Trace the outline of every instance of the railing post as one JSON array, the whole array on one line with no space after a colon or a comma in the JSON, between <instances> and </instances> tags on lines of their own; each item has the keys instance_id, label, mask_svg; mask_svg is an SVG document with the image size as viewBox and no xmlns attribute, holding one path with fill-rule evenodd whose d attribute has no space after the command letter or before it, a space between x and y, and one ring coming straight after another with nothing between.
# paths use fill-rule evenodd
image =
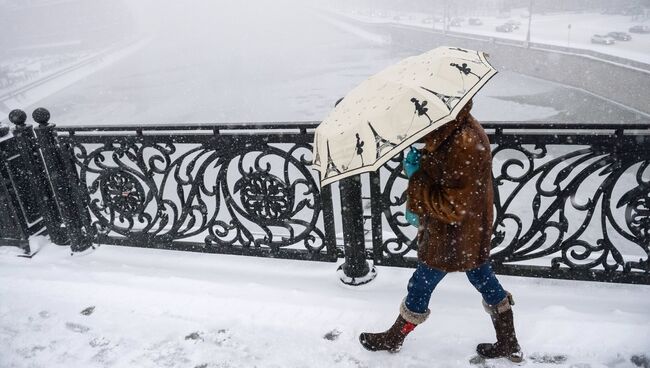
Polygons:
<instances>
[{"instance_id":1,"label":"railing post","mask_svg":"<svg viewBox=\"0 0 650 368\"><path fill-rule=\"evenodd\" d=\"M54 125L49 125L50 114L46 109L38 108L33 112L32 117L39 125L36 129L39 143L59 207L70 240L71 250L75 252L80 252L92 247L92 235L87 206L80 193L81 187L78 182L76 169L64 147L58 141Z\"/></svg>"},{"instance_id":2,"label":"railing post","mask_svg":"<svg viewBox=\"0 0 650 368\"><path fill-rule=\"evenodd\" d=\"M8 155L0 144L0 165L5 166L0 168L0 246L7 245L19 247L24 250L25 254L30 254L31 250L29 246L29 237L28 232L24 223L24 217L19 212L16 207L16 203L12 200L11 195L8 189L12 184L6 182L2 173L3 169L8 171ZM9 127L0 126L0 139L9 134Z\"/></svg>"},{"instance_id":3,"label":"railing post","mask_svg":"<svg viewBox=\"0 0 650 368\"><path fill-rule=\"evenodd\" d=\"M344 250L345 262L339 267L337 271L342 282L349 285L361 285L372 281L376 276L376 271L374 267L370 267L366 259L365 248L365 239L363 225L363 216L361 183L360 176L358 175L341 180L339 186L341 195L342 213L342 220L344 243Z\"/></svg>"},{"instance_id":4,"label":"railing post","mask_svg":"<svg viewBox=\"0 0 650 368\"><path fill-rule=\"evenodd\" d=\"M8 117L15 126L13 133L16 144L22 158L22 166L20 169L25 177L28 178L25 182L27 192L30 199L29 202L33 204L33 211L38 213L42 217L51 240L55 244L60 245L64 245L68 244L69 240L65 231L61 226L62 221L53 191L50 185L46 171L40 153L33 127L25 124L27 116L23 110L13 110Z\"/></svg>"}]
</instances>

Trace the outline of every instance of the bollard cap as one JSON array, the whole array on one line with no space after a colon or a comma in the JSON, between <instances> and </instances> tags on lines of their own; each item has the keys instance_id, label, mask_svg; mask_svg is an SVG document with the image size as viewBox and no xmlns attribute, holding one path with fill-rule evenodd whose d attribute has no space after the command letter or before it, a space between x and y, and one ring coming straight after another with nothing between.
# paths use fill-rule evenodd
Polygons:
<instances>
[{"instance_id":1,"label":"bollard cap","mask_svg":"<svg viewBox=\"0 0 650 368\"><path fill-rule=\"evenodd\" d=\"M47 126L49 122L51 116L49 111L46 109L41 107L36 109L35 109L32 114L32 118L41 126Z\"/></svg>"},{"instance_id":2,"label":"bollard cap","mask_svg":"<svg viewBox=\"0 0 650 368\"><path fill-rule=\"evenodd\" d=\"M19 109L14 109L16 110L11 111L9 115L9 120L14 124L17 126L24 126L27 118L27 116L25 112Z\"/></svg>"}]
</instances>

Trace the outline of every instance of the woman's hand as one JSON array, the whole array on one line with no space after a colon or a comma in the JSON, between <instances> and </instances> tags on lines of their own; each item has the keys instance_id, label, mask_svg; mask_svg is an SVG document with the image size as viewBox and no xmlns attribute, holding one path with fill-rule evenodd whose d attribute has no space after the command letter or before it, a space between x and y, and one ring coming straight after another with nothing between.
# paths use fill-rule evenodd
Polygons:
<instances>
[{"instance_id":1,"label":"woman's hand","mask_svg":"<svg viewBox=\"0 0 650 368\"><path fill-rule=\"evenodd\" d=\"M403 162L404 172L409 179L413 174L419 170L420 166L420 162L421 154L417 148L411 146L411 148Z\"/></svg>"}]
</instances>

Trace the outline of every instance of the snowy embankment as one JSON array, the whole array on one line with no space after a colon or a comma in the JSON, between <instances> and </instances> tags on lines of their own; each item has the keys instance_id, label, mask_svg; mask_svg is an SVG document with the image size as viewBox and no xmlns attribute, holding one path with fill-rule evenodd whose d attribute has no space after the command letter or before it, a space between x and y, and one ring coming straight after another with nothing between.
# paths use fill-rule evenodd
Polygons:
<instances>
[{"instance_id":1,"label":"snowy embankment","mask_svg":"<svg viewBox=\"0 0 650 368\"><path fill-rule=\"evenodd\" d=\"M63 63L59 68L55 68L47 72L38 73L32 78L13 86L0 89L0 117L6 117L10 111L3 111L3 107L8 108L15 106L29 106L39 101L68 87L134 53L149 42L151 38L144 38L137 40L130 40L99 51L89 52L73 62ZM28 58L26 62L31 62Z\"/></svg>"},{"instance_id":2,"label":"snowy embankment","mask_svg":"<svg viewBox=\"0 0 650 368\"><path fill-rule=\"evenodd\" d=\"M348 23L334 19L334 18L321 14L318 16L323 20L336 27L344 31L352 34L356 36L361 39L363 39L372 43L382 45L389 44L389 37L375 34L375 33L365 31L359 27L352 26Z\"/></svg>"},{"instance_id":3,"label":"snowy embankment","mask_svg":"<svg viewBox=\"0 0 650 368\"><path fill-rule=\"evenodd\" d=\"M0 367L388 367L467 367L476 343L493 339L493 331L488 317L482 309L479 296L462 274L449 274L436 291L431 303L432 317L410 336L400 354L373 353L363 350L356 340L360 331L384 329L393 322L412 270L379 267L377 280L363 287L346 287L337 280L333 264L102 246L88 255L71 257L67 248L50 245L42 238L36 238L31 246L43 248L33 259L15 257L14 248L0 247ZM520 341L527 355L527 367L633 367L646 365L650 350L650 287L627 285L501 277L502 283L516 296L515 319ZM501 361L496 366L509 366Z\"/></svg>"}]
</instances>

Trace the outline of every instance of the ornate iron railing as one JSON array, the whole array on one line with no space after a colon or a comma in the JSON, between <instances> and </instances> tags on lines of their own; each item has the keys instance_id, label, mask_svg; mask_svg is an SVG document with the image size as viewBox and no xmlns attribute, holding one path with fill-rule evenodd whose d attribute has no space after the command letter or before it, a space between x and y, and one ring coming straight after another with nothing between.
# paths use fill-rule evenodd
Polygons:
<instances>
[{"instance_id":1,"label":"ornate iron railing","mask_svg":"<svg viewBox=\"0 0 650 368\"><path fill-rule=\"evenodd\" d=\"M354 284L368 282L376 272L365 259L373 259L376 265L413 267L416 263L416 230L404 220L405 189L407 182L401 167L402 157L396 157L377 172L353 177L320 189L315 170L310 169L313 137L317 123L154 126L67 127L55 128L48 124L49 112L39 108L33 116L40 126L33 131L21 121L13 132L26 142L23 151L28 175L48 180L53 194L45 195L41 212L55 244L70 244L73 251L81 251L97 243L207 252L330 261L345 257L342 280ZM492 143L495 207L492 259L496 272L524 276L650 284L650 125L585 125L501 122L484 124Z\"/></svg>"},{"instance_id":2,"label":"ornate iron railing","mask_svg":"<svg viewBox=\"0 0 650 368\"><path fill-rule=\"evenodd\" d=\"M315 174L309 167L313 132L308 132L315 124L277 125L242 125L196 126L59 128L60 140L74 158L91 215L91 227L96 235L96 242L146 247L317 260L337 260L330 188L320 189Z\"/></svg>"},{"instance_id":3,"label":"ornate iron railing","mask_svg":"<svg viewBox=\"0 0 650 368\"><path fill-rule=\"evenodd\" d=\"M0 129L0 245L13 245L24 249L26 253L30 252L28 237L44 230L44 226L38 206L39 199L34 195L35 192L31 190L34 185L34 180L24 168L26 160L21 154L23 141L17 136L8 136L6 129Z\"/></svg>"},{"instance_id":4,"label":"ornate iron railing","mask_svg":"<svg viewBox=\"0 0 650 368\"><path fill-rule=\"evenodd\" d=\"M493 144L493 168L495 192L495 215L492 260L497 271L501 273L530 276L609 281L649 283L650 276L650 127L642 125L582 125L531 123L489 123L484 125ZM415 266L417 245L414 241L415 231L404 219L406 178L401 169L401 157L397 157L371 176L373 258L378 265Z\"/></svg>"},{"instance_id":5,"label":"ornate iron railing","mask_svg":"<svg viewBox=\"0 0 650 368\"><path fill-rule=\"evenodd\" d=\"M25 124L27 116L23 111L18 110L9 115L10 121L16 125L11 136L7 128L0 126L0 245L14 245L23 249L26 257L30 257L35 254L29 246L29 237L35 235L49 235L52 240L61 244L67 244L68 239L61 225L61 219L57 210L52 189L45 171L45 166L38 148L35 135L32 127Z\"/></svg>"}]
</instances>

